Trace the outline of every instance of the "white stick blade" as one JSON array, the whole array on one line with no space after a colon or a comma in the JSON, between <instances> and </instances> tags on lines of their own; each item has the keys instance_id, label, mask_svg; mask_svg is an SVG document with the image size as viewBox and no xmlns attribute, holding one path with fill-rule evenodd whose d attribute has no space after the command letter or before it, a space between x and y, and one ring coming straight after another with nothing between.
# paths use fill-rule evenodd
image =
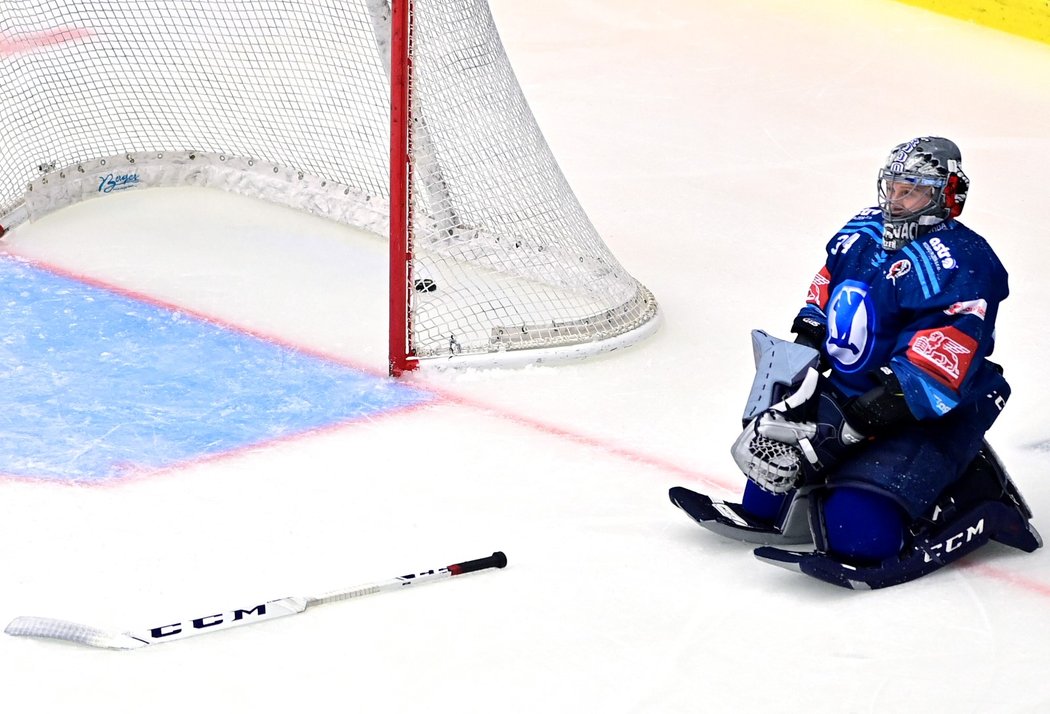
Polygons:
<instances>
[{"instance_id":1,"label":"white stick blade","mask_svg":"<svg viewBox=\"0 0 1050 714\"><path fill-rule=\"evenodd\" d=\"M148 643L120 633L113 633L72 622L50 618L30 616L20 616L11 621L5 630L8 635L23 636L62 640L94 647L125 650L139 648Z\"/></svg>"},{"instance_id":2,"label":"white stick blade","mask_svg":"<svg viewBox=\"0 0 1050 714\"><path fill-rule=\"evenodd\" d=\"M16 617L7 627L5 632L10 635L62 640L99 648L127 650L186 638L301 613L306 607L306 598L290 597L269 601L252 607L235 609L201 617L186 618L166 624L120 633L114 633L77 623L51 618L28 616Z\"/></svg>"}]
</instances>

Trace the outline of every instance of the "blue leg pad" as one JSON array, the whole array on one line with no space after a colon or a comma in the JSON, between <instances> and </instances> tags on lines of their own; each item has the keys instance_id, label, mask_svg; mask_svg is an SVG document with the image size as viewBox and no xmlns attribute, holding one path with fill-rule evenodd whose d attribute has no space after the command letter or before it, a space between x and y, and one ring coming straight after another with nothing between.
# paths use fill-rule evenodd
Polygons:
<instances>
[{"instance_id":1,"label":"blue leg pad","mask_svg":"<svg viewBox=\"0 0 1050 714\"><path fill-rule=\"evenodd\" d=\"M898 555L904 543L905 527L905 515L899 506L889 497L870 490L846 486L830 489L823 503L823 521L828 553L851 563L861 564L876 563Z\"/></svg>"},{"instance_id":2,"label":"blue leg pad","mask_svg":"<svg viewBox=\"0 0 1050 714\"><path fill-rule=\"evenodd\" d=\"M774 494L763 490L749 479L746 484L741 504L744 510L756 518L773 523L777 520L786 501L793 494Z\"/></svg>"}]
</instances>

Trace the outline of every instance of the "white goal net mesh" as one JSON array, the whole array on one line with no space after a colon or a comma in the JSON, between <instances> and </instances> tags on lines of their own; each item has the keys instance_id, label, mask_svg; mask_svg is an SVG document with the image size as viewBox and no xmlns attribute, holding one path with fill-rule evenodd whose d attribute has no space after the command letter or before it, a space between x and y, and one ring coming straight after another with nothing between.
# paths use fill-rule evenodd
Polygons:
<instances>
[{"instance_id":1,"label":"white goal net mesh","mask_svg":"<svg viewBox=\"0 0 1050 714\"><path fill-rule=\"evenodd\" d=\"M0 225L8 226L87 198L151 186L200 185L235 191L286 204L386 236L389 218L389 8L384 0L0 0ZM589 344L646 331L657 313L654 297L619 265L584 214L547 146L518 85L484 0L415 0L412 38L412 218L414 284L432 289L411 292L411 341L418 357L490 354L529 348Z\"/></svg>"}]
</instances>

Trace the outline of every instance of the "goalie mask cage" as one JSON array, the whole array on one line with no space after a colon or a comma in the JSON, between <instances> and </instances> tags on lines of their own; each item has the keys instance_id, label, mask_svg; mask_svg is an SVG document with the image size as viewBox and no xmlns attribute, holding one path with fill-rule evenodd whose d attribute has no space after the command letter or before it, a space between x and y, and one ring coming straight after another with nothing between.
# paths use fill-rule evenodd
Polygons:
<instances>
[{"instance_id":1,"label":"goalie mask cage","mask_svg":"<svg viewBox=\"0 0 1050 714\"><path fill-rule=\"evenodd\" d=\"M601 352L635 342L656 327L657 306L652 294L621 267L592 226L558 167L530 111L508 61L485 0L373 0L0 0L0 231L83 199L146 187L192 185L224 189L284 204L349 224L390 238L390 370L396 375L431 357L473 364L543 360Z\"/></svg>"}]
</instances>

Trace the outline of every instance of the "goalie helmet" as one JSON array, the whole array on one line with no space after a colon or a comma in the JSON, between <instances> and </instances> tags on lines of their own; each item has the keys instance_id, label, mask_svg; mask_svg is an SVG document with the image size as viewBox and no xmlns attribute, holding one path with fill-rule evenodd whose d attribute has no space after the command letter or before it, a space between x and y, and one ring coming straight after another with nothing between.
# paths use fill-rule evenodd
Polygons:
<instances>
[{"instance_id":1,"label":"goalie helmet","mask_svg":"<svg viewBox=\"0 0 1050 714\"><path fill-rule=\"evenodd\" d=\"M879 174L878 185L879 205L884 216L882 247L888 251L898 250L944 221L961 214L970 182L961 169L961 152L955 143L943 137L920 137L894 147Z\"/></svg>"}]
</instances>

